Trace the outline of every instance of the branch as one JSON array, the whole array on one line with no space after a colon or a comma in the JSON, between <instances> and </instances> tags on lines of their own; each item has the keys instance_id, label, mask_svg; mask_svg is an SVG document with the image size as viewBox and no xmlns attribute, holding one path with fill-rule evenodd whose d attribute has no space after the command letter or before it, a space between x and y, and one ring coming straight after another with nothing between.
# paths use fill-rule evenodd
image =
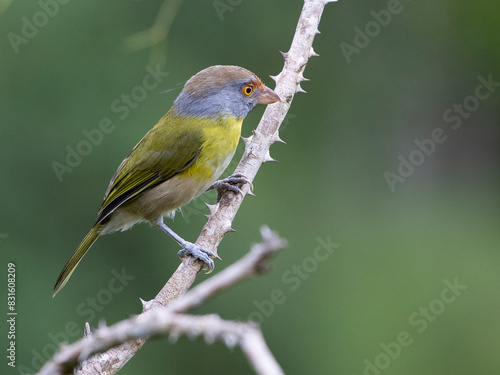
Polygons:
<instances>
[{"instance_id":1,"label":"branch","mask_svg":"<svg viewBox=\"0 0 500 375\"><path fill-rule=\"evenodd\" d=\"M197 316L172 313L170 308L154 309L145 314L143 319L136 318L125 320L111 327L102 327L88 338L82 340L66 348L55 357L53 362L60 363L48 363L39 374L62 374L62 368L67 372L71 371L77 360L81 360L90 354L102 351L131 339L144 338L150 338L170 334L170 338L174 343L182 334L192 339L203 336L207 344L212 344L217 341L223 342L230 348L239 345L257 374L268 375L283 375L284 373L267 346L260 330L255 323L243 323L224 320L216 315ZM100 372L106 368L94 368L92 373ZM68 361L60 361L65 357Z\"/></svg>"},{"instance_id":2,"label":"branch","mask_svg":"<svg viewBox=\"0 0 500 375\"><path fill-rule=\"evenodd\" d=\"M170 333L170 338L175 339L181 335L185 335L191 338L203 336L208 344L218 340L231 347L239 345L258 374L284 374L266 345L260 330L254 323L242 323L223 320L213 315L199 317L182 314L192 309L218 293L241 281L261 273L268 269L268 261L275 253L286 245L285 241L267 227L261 227L263 242L253 246L248 254L218 274L197 286L173 303L166 307L154 308L138 316L120 322L110 327L101 327L91 334L87 324L85 337L76 343L62 347L52 360L46 363L38 375L48 375L70 373L79 362L87 360L91 355L102 352L133 339L144 339ZM96 363L90 368L86 362L80 371L87 373L107 373L112 370L108 362ZM148 305L152 301L144 303Z\"/></svg>"},{"instance_id":3,"label":"branch","mask_svg":"<svg viewBox=\"0 0 500 375\"><path fill-rule=\"evenodd\" d=\"M169 308L178 313L184 313L200 305L207 299L237 283L264 272L268 270L268 260L278 251L286 246L286 241L280 238L276 233L271 231L266 225L261 228L262 242L253 246L249 253L232 265L192 289L181 298L170 304Z\"/></svg>"},{"instance_id":4,"label":"branch","mask_svg":"<svg viewBox=\"0 0 500 375\"><path fill-rule=\"evenodd\" d=\"M276 141L282 142L279 136L278 130L290 107L296 92L306 92L301 88L300 83L307 80L302 74L310 57L317 56L312 47L315 35L319 33L318 27L325 4L337 0L304 0L304 4L289 52L282 54L285 61L283 69L277 76L272 77L276 82L276 92L283 102L268 105L258 126L251 137L244 139L246 145L244 154L234 173L244 174L250 181L254 179L261 165L266 162L275 160L270 156L269 148ZM195 244L215 252L224 235L232 230L231 225L244 197L228 191L216 205L209 205L210 216ZM188 256L180 265L166 284L151 303L147 304L146 310L168 305L182 295L186 293L203 267L203 262ZM128 342L103 354L92 357L78 373L83 374L92 373L95 368L110 370L100 372L104 374L115 374L145 344L145 339L136 339ZM244 195L249 194L249 189L246 184L242 189Z\"/></svg>"}]
</instances>

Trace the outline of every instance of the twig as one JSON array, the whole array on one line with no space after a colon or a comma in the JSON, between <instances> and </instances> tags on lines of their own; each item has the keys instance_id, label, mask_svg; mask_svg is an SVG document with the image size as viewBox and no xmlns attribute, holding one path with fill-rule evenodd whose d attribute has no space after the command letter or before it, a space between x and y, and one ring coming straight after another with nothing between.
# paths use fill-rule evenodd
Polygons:
<instances>
[{"instance_id":1,"label":"twig","mask_svg":"<svg viewBox=\"0 0 500 375\"><path fill-rule=\"evenodd\" d=\"M186 312L197 306L201 305L205 300L214 295L245 279L249 278L262 272L267 271L268 267L267 260L275 254L275 252L286 246L286 241L282 239L275 233L271 231L268 227L264 226L261 231L263 242L253 246L249 253L235 263L197 286L191 290L182 297L170 304L169 308L178 313Z\"/></svg>"},{"instance_id":2,"label":"twig","mask_svg":"<svg viewBox=\"0 0 500 375\"><path fill-rule=\"evenodd\" d=\"M111 327L102 327L89 337L63 349L50 364L48 362L40 374L61 374L63 369L68 373L76 362L88 357L92 353L100 352L131 339L144 338L150 338L170 334L169 339L174 342L183 334L192 339L202 336L209 345L219 340L230 348L239 345L257 374L268 375L280 375L284 373L267 346L260 330L254 323L244 323L224 320L216 315L197 316L172 313L170 308L154 309L144 314L143 319L134 318L123 321ZM100 367L98 371L106 370Z\"/></svg>"},{"instance_id":3,"label":"twig","mask_svg":"<svg viewBox=\"0 0 500 375\"><path fill-rule=\"evenodd\" d=\"M295 93L304 91L299 84L306 79L302 75L309 58L313 56L319 56L313 50L312 45L315 35L319 33L318 28L321 16L325 5L336 0L305 0L289 52L282 54L285 60L283 71L273 78L276 82L276 91L283 101L268 106L257 128L251 137L244 139L246 145L245 152L235 171L244 175L252 182L262 163L275 160L270 156L269 148L276 141L282 141L279 136L278 130L290 107ZM243 200L242 196L227 191L218 204L209 207L210 215L196 243L205 248L216 252L219 244L225 234L233 230L231 226L235 216ZM188 290L195 280L203 265L201 261L188 257L179 266L167 283L147 307L166 306ZM77 374L91 374L94 368L109 369L109 371L102 370L101 374L115 374L144 345L145 339L140 339L128 342L107 352L91 358ZM242 189L245 195L250 193L246 184Z\"/></svg>"},{"instance_id":4,"label":"twig","mask_svg":"<svg viewBox=\"0 0 500 375\"><path fill-rule=\"evenodd\" d=\"M151 48L150 59L150 65L155 66L159 64L164 67L167 54L167 41L170 30L174 20L182 4L183 0L165 0L158 10L157 16L152 26L147 29L129 36L123 41L123 46L127 52L135 52L147 48Z\"/></svg>"},{"instance_id":5,"label":"twig","mask_svg":"<svg viewBox=\"0 0 500 375\"><path fill-rule=\"evenodd\" d=\"M260 273L268 268L267 260L286 245L285 241L267 227L261 228L263 242L253 246L247 255L212 278L197 286L173 303L166 307L152 309L140 315L118 323L110 327L101 327L91 334L87 324L85 336L82 340L70 345L62 347L52 360L46 363L39 373L41 375L69 373L79 362L87 360L92 354L99 353L133 339L143 339L170 333L170 337L175 338L181 335L186 335L192 338L202 336L210 343L217 340L222 341L228 346L240 345L243 351L247 356L249 361L259 374L282 374L281 370L265 343L260 330L254 324L225 321L214 315L198 317L181 314L190 310L216 294L243 280L251 277ZM89 373L106 373L111 370L108 362L94 364L92 368L88 367L88 363L80 370Z\"/></svg>"}]
</instances>

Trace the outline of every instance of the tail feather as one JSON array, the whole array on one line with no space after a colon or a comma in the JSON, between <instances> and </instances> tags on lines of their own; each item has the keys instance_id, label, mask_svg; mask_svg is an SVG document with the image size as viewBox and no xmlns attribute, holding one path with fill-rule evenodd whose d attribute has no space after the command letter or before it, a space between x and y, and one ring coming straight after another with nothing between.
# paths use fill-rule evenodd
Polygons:
<instances>
[{"instance_id":1,"label":"tail feather","mask_svg":"<svg viewBox=\"0 0 500 375\"><path fill-rule=\"evenodd\" d=\"M64 287L68 280L79 263L83 257L93 244L99 236L99 230L102 225L97 225L93 228L92 228L82 241L77 249L68 261L61 272L58 278L54 287L53 297Z\"/></svg>"}]
</instances>

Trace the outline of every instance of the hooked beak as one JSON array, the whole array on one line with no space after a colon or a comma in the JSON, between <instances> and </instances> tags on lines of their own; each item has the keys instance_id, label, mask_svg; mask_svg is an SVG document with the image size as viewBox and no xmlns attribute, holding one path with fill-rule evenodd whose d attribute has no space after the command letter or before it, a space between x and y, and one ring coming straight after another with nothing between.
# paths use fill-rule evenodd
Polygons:
<instances>
[{"instance_id":1,"label":"hooked beak","mask_svg":"<svg viewBox=\"0 0 500 375\"><path fill-rule=\"evenodd\" d=\"M267 87L266 87L264 91L259 95L257 103L260 104L269 104L281 101L280 97L271 89Z\"/></svg>"}]
</instances>

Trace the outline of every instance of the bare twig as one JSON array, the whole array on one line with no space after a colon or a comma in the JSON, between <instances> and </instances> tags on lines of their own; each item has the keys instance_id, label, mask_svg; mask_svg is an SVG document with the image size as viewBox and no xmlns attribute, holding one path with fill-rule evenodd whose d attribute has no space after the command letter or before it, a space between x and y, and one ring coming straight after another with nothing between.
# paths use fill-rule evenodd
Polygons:
<instances>
[{"instance_id":1,"label":"bare twig","mask_svg":"<svg viewBox=\"0 0 500 375\"><path fill-rule=\"evenodd\" d=\"M286 245L286 241L282 239L275 233L271 231L267 226L261 227L262 242L253 246L249 253L232 265L192 289L181 298L170 304L169 308L178 313L186 312L197 306L201 305L205 300L214 295L243 280L268 270L268 265L267 260Z\"/></svg>"},{"instance_id":2,"label":"bare twig","mask_svg":"<svg viewBox=\"0 0 500 375\"><path fill-rule=\"evenodd\" d=\"M131 339L156 337L170 333L170 339L175 342L182 334L192 339L202 336L209 345L219 340L230 348L239 345L253 367L258 374L267 375L280 375L284 373L267 346L260 330L254 323L244 323L224 320L216 315L197 316L173 313L170 308L153 309L143 315L143 319L134 318L123 321L111 327L102 327L89 337L63 349L52 362L48 362L40 374L61 374L63 369L67 374L77 361L81 361L93 353L100 352ZM99 366L98 371L106 370Z\"/></svg>"},{"instance_id":3,"label":"bare twig","mask_svg":"<svg viewBox=\"0 0 500 375\"><path fill-rule=\"evenodd\" d=\"M201 317L189 316L181 313L186 312L199 305L207 299L241 281L260 273L268 268L267 260L279 250L286 245L285 241L267 227L263 227L261 231L264 242L254 245L247 255L212 278L197 286L173 303L166 307L152 309L140 315L118 323L110 327L101 327L91 335L88 325L86 325L86 333L83 339L73 344L61 348L51 361L47 362L39 374L43 375L69 373L79 362L87 360L92 354L99 353L133 339L143 339L169 333L172 339L182 335L193 337L203 336L207 342L222 341L229 346L240 345L252 365L259 374L282 374L281 370L265 343L260 330L254 324L225 321L214 315ZM88 373L105 373L110 370L108 366L110 362L96 363L90 368L87 363L80 371Z\"/></svg>"},{"instance_id":4,"label":"bare twig","mask_svg":"<svg viewBox=\"0 0 500 375\"><path fill-rule=\"evenodd\" d=\"M244 175L252 182L263 162L275 160L270 156L269 149L275 141L281 141L278 130L290 107L295 93L304 91L299 84L306 80L303 75L304 70L309 58L313 56L319 56L313 50L312 45L315 35L319 33L318 27L325 4L337 0L304 0L304 4L289 52L282 54L285 60L284 68L277 76L272 77L276 82L276 91L283 101L268 106L257 128L251 137L244 139L246 145L245 152L235 171ZM210 216L196 243L205 248L216 252L219 244L225 234L232 230L231 225L244 197L231 192L227 192L217 205L209 206ZM146 304L145 311L170 304L189 289L203 266L203 262L188 256L180 265L166 284L153 300ZM145 339L136 339L91 358L86 363L77 373L82 374L95 373L98 368L101 374L115 374L144 345ZM247 184L242 188L244 195L250 193Z\"/></svg>"}]
</instances>

